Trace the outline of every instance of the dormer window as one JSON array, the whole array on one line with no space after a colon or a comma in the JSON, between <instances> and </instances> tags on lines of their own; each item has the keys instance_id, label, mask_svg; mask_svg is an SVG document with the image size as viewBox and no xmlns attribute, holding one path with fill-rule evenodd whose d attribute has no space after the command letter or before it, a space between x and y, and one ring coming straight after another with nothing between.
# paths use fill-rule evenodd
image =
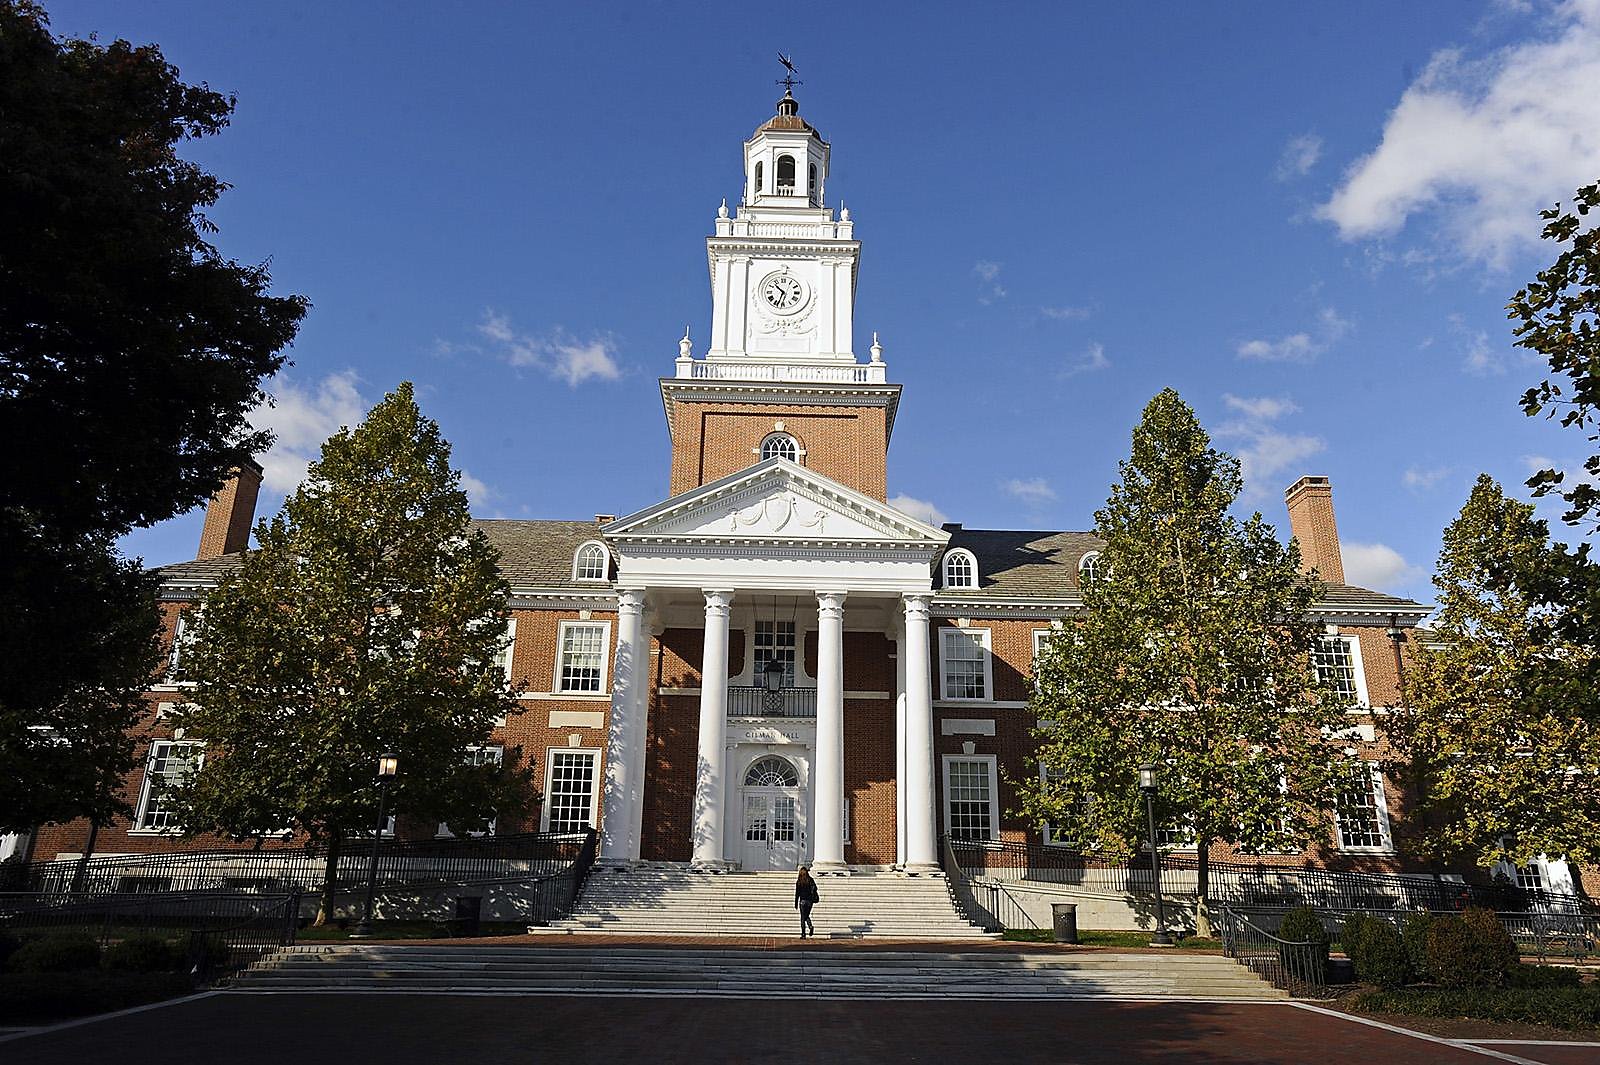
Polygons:
<instances>
[{"instance_id":1,"label":"dormer window","mask_svg":"<svg viewBox=\"0 0 1600 1065\"><path fill-rule=\"evenodd\" d=\"M597 541L590 541L580 547L574 557L573 579L583 581L603 581L608 579L610 558L609 553L603 544Z\"/></svg>"},{"instance_id":2,"label":"dormer window","mask_svg":"<svg viewBox=\"0 0 1600 1065\"><path fill-rule=\"evenodd\" d=\"M1092 551L1082 556L1078 565L1080 586L1094 582L1106 574L1106 568L1101 559L1101 553L1097 551Z\"/></svg>"},{"instance_id":3,"label":"dormer window","mask_svg":"<svg viewBox=\"0 0 1600 1065\"><path fill-rule=\"evenodd\" d=\"M795 159L789 155L781 155L777 158L776 169L776 185L780 194L786 192L792 195L795 184L796 174L796 166Z\"/></svg>"},{"instance_id":4,"label":"dormer window","mask_svg":"<svg viewBox=\"0 0 1600 1065\"><path fill-rule=\"evenodd\" d=\"M943 564L943 587L947 589L966 588L976 588L978 581L978 571L975 558L969 550L957 548L946 553Z\"/></svg>"},{"instance_id":5,"label":"dormer window","mask_svg":"<svg viewBox=\"0 0 1600 1065\"><path fill-rule=\"evenodd\" d=\"M786 459L792 462L798 462L799 454L799 447L794 437L786 433L776 432L770 434L763 440L760 451L760 459L764 461L770 458L779 457Z\"/></svg>"},{"instance_id":6,"label":"dormer window","mask_svg":"<svg viewBox=\"0 0 1600 1065\"><path fill-rule=\"evenodd\" d=\"M754 174L754 185L756 193L761 193L764 189L764 163L758 160L755 165Z\"/></svg>"}]
</instances>

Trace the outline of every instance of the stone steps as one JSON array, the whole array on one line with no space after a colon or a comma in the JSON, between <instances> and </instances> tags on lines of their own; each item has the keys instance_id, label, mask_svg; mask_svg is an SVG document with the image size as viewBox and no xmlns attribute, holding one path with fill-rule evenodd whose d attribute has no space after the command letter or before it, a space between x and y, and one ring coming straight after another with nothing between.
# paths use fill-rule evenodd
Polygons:
<instances>
[{"instance_id":1,"label":"stone steps","mask_svg":"<svg viewBox=\"0 0 1600 1065\"><path fill-rule=\"evenodd\" d=\"M340 945L303 946L279 952L236 977L232 986L238 991L298 991L325 990L433 993L721 995L731 997L857 997L1068 998L1104 996L1150 998L1279 999L1287 997L1226 958L1200 955L1091 952L1064 954L929 951L665 949L638 948Z\"/></svg>"}]
</instances>

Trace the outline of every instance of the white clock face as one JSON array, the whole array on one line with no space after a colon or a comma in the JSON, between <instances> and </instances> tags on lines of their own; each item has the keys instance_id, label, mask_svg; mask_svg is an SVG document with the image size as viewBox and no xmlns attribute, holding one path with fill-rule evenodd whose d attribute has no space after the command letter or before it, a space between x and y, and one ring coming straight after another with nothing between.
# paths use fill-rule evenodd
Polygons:
<instances>
[{"instance_id":1,"label":"white clock face","mask_svg":"<svg viewBox=\"0 0 1600 1065\"><path fill-rule=\"evenodd\" d=\"M776 274L766 279L762 287L762 293L765 300L774 310L782 312L792 311L800 305L804 297L804 288L799 280L786 274Z\"/></svg>"}]
</instances>

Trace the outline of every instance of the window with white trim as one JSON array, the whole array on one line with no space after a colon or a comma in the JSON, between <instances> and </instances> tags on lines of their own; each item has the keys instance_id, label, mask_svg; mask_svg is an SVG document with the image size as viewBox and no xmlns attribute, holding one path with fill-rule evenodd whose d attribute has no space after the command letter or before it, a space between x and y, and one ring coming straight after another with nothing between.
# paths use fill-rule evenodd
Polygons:
<instances>
[{"instance_id":1,"label":"window with white trim","mask_svg":"<svg viewBox=\"0 0 1600 1065\"><path fill-rule=\"evenodd\" d=\"M975 558L970 551L958 548L948 551L943 560L943 587L947 589L962 588L976 588L978 584L978 572Z\"/></svg>"},{"instance_id":2,"label":"window with white trim","mask_svg":"<svg viewBox=\"0 0 1600 1065\"><path fill-rule=\"evenodd\" d=\"M992 687L990 648L990 631L986 629L943 628L941 632L942 697L947 700L987 700Z\"/></svg>"},{"instance_id":3,"label":"window with white trim","mask_svg":"<svg viewBox=\"0 0 1600 1065\"><path fill-rule=\"evenodd\" d=\"M995 756L962 756L948 755L943 757L945 831L952 839L991 840L999 838L998 820L999 816Z\"/></svg>"},{"instance_id":4,"label":"window with white trim","mask_svg":"<svg viewBox=\"0 0 1600 1065\"><path fill-rule=\"evenodd\" d=\"M1351 703L1362 705L1366 703L1364 680L1361 676L1359 650L1354 637L1324 634L1316 636L1311 656L1319 679L1337 693L1340 698Z\"/></svg>"},{"instance_id":5,"label":"window with white trim","mask_svg":"<svg viewBox=\"0 0 1600 1065\"><path fill-rule=\"evenodd\" d=\"M505 644L496 657L496 664L500 669L508 685L512 683L512 668L515 644L516 626L516 619L512 617L507 619L504 632Z\"/></svg>"},{"instance_id":6,"label":"window with white trim","mask_svg":"<svg viewBox=\"0 0 1600 1065\"><path fill-rule=\"evenodd\" d=\"M602 622L564 622L560 624L558 653L555 670L556 693L600 694L606 690L606 660L609 641L609 624Z\"/></svg>"},{"instance_id":7,"label":"window with white trim","mask_svg":"<svg viewBox=\"0 0 1600 1065\"><path fill-rule=\"evenodd\" d=\"M1101 551L1090 551L1080 558L1078 569L1080 585L1091 583L1104 576L1107 570L1101 561Z\"/></svg>"},{"instance_id":8,"label":"window with white trim","mask_svg":"<svg viewBox=\"0 0 1600 1065\"><path fill-rule=\"evenodd\" d=\"M203 760L204 743L199 741L158 740L151 743L147 759L145 775L134 819L134 830L144 832L174 831L180 828L171 800L172 791L199 768Z\"/></svg>"},{"instance_id":9,"label":"window with white trim","mask_svg":"<svg viewBox=\"0 0 1600 1065\"><path fill-rule=\"evenodd\" d=\"M545 793L541 829L546 832L571 833L581 832L595 825L599 751L592 749L552 749L548 753Z\"/></svg>"},{"instance_id":10,"label":"window with white trim","mask_svg":"<svg viewBox=\"0 0 1600 1065\"><path fill-rule=\"evenodd\" d=\"M762 684L764 671L768 662L775 659L783 666L783 687L788 688L794 687L796 672L796 630L794 621L770 621L756 620L754 630L754 645L753 676L756 684Z\"/></svg>"},{"instance_id":11,"label":"window with white trim","mask_svg":"<svg viewBox=\"0 0 1600 1065\"><path fill-rule=\"evenodd\" d=\"M168 655L168 680L174 682L181 679L180 665L187 651L193 644L194 638L187 610L178 614L175 623L173 640Z\"/></svg>"},{"instance_id":12,"label":"window with white trim","mask_svg":"<svg viewBox=\"0 0 1600 1065\"><path fill-rule=\"evenodd\" d=\"M466 748L464 759L465 763L470 766L493 765L498 766L502 764L504 747L500 745L471 745ZM484 830L468 831L462 834L471 838L496 835L496 820L491 817ZM448 823L440 823L437 829L436 838L453 838L455 834Z\"/></svg>"},{"instance_id":13,"label":"window with white trim","mask_svg":"<svg viewBox=\"0 0 1600 1065\"><path fill-rule=\"evenodd\" d=\"M1177 823L1168 822L1156 824L1156 834L1157 846L1164 850L1188 851L1196 849L1197 839L1193 813L1184 813Z\"/></svg>"},{"instance_id":14,"label":"window with white trim","mask_svg":"<svg viewBox=\"0 0 1600 1065\"><path fill-rule=\"evenodd\" d=\"M1040 826L1043 845L1075 849L1085 849L1085 845L1080 839L1071 838L1078 834L1071 829L1057 830L1053 824L1047 821ZM1073 827L1080 828L1086 825L1089 816L1091 799L1086 795L1078 805L1078 818ZM1046 765L1040 765L1040 780L1046 783L1059 778L1064 774Z\"/></svg>"},{"instance_id":15,"label":"window with white trim","mask_svg":"<svg viewBox=\"0 0 1600 1065\"><path fill-rule=\"evenodd\" d=\"M604 545L597 541L590 541L580 546L574 557L573 579L583 581L604 581L608 579L610 558L607 550Z\"/></svg>"},{"instance_id":16,"label":"window with white trim","mask_svg":"<svg viewBox=\"0 0 1600 1065\"><path fill-rule=\"evenodd\" d=\"M798 443L792 435L782 432L774 432L765 437L760 446L760 460L765 460L775 457L780 457L792 462L798 462L800 451Z\"/></svg>"},{"instance_id":17,"label":"window with white trim","mask_svg":"<svg viewBox=\"0 0 1600 1065\"><path fill-rule=\"evenodd\" d=\"M1352 765L1349 783L1339 791L1335 806L1335 816L1339 849L1346 851L1387 852L1393 849L1381 767L1378 762L1359 762Z\"/></svg>"}]
</instances>

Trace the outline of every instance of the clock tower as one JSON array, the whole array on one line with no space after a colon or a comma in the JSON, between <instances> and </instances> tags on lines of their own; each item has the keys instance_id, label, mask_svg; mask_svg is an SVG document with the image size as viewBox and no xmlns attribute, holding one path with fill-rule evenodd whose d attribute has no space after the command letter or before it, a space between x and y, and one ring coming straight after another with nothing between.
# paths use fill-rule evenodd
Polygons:
<instances>
[{"instance_id":1,"label":"clock tower","mask_svg":"<svg viewBox=\"0 0 1600 1065\"><path fill-rule=\"evenodd\" d=\"M886 453L901 387L887 383L881 348L874 335L869 362L859 362L854 352L854 308L860 248L848 210L829 208L825 197L831 146L801 114L792 92L787 90L772 115L743 145L743 194L732 212L724 199L706 247L713 306L709 341L703 358L696 359L689 335L681 341L675 376L661 382L673 447L671 490L674 495L776 455L803 464L883 501Z\"/></svg>"}]
</instances>

